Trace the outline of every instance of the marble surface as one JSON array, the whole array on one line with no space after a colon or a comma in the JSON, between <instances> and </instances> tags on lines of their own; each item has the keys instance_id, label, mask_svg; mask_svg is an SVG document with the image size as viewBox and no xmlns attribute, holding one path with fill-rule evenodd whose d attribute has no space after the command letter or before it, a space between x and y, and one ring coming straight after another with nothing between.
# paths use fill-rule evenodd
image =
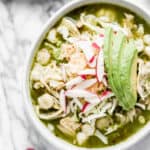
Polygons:
<instances>
[{"instance_id":1,"label":"marble surface","mask_svg":"<svg viewBox=\"0 0 150 150\"><path fill-rule=\"evenodd\" d=\"M59 9L65 3L70 1L68 0L8 0L0 1L0 150L28 150L33 148L35 150L52 150L57 149L47 144L34 129L31 124L26 115L24 108L23 98L22 94L21 83L23 67L26 57L29 52L29 48L32 43L39 33L42 26L47 20L52 14L53 16L54 11ZM137 144L130 148L130 150L149 150L150 144L150 135L149 135ZM150 0L132 0L138 2L145 7L150 8Z\"/></svg>"}]
</instances>

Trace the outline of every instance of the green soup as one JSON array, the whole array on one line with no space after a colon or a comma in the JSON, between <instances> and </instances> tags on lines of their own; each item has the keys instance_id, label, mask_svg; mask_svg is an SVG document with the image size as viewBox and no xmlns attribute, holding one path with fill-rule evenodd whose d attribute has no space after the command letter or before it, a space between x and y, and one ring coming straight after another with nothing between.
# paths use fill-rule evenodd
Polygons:
<instances>
[{"instance_id":1,"label":"green soup","mask_svg":"<svg viewBox=\"0 0 150 150\"><path fill-rule=\"evenodd\" d=\"M149 110L150 106L149 93L148 89L150 84L150 72L140 72L140 64L137 59L137 69L135 70L138 77L134 80L137 80L137 86L136 90L137 94L136 102L133 107L127 110L120 104L115 93L122 91L114 91L109 84L109 75L107 75L109 71L106 67L105 56L103 63L101 60L95 60L99 65L98 61L100 61L100 72L99 69L92 59L88 59L89 55L94 55L93 59L98 59L101 50L103 51L105 44L103 43L106 37L105 34L105 28L110 27L114 34L114 39L118 32L122 32L127 40L127 43L131 39L135 40L135 45L137 52L137 56L142 62L142 68L148 67L149 59L150 43L148 43L150 36L150 29L147 23L141 18L130 11L122 8L111 5L98 4L83 7L75 10L65 16L49 31L43 40L33 60L30 76L30 91L33 105L36 109L37 116L47 128L50 125L52 131L57 137L61 138L70 143L82 147L94 148L101 147L105 147L117 144L127 139L141 129L150 120L150 114ZM99 81L96 76L101 77L103 68L106 74L106 80L107 84L105 84L103 80ZM95 131L100 132L107 140L103 141L102 137L99 138ZM96 102L96 97L103 98L103 101ZM83 130L87 126L91 128ZM93 130L93 132L89 133L89 129ZM96 104L91 109L92 104ZM124 93L129 95L128 91ZM61 113L53 114L59 111ZM129 103L133 100L129 99ZM94 69L97 73L94 74ZM92 96L89 94L94 93ZM122 59L126 59L123 56Z\"/></svg>"}]
</instances>

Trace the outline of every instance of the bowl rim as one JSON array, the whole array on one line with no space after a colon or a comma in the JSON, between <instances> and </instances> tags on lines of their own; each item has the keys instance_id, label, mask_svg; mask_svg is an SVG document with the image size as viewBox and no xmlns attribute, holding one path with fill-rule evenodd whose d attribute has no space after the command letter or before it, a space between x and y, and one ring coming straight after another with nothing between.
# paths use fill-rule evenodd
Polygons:
<instances>
[{"instance_id":1,"label":"bowl rim","mask_svg":"<svg viewBox=\"0 0 150 150\"><path fill-rule=\"evenodd\" d=\"M57 137L47 129L43 123L37 117L32 104L31 102L31 98L29 92L29 85L28 80L32 61L37 49L40 45L42 40L45 36L49 29L53 27L63 16L67 14L73 10L81 7L87 5L99 3L110 4L126 8L131 11L140 16L150 24L150 15L148 11L144 8L143 8L138 4L130 1L130 2L126 0L97 0L75 0L77 1L72 1L66 4L51 17L48 20L41 30L40 34L39 35L35 40L31 46L31 48L27 57L26 62L24 66L23 81L23 94L25 106L25 110L30 121L33 126L48 143L60 149L69 150L90 150L88 149L95 150L121 150L126 149L130 147L136 143L144 137L150 132L150 121L142 128L134 134L127 139L115 145L101 148L86 148L78 147L69 143L69 142L65 141L62 139Z\"/></svg>"}]
</instances>

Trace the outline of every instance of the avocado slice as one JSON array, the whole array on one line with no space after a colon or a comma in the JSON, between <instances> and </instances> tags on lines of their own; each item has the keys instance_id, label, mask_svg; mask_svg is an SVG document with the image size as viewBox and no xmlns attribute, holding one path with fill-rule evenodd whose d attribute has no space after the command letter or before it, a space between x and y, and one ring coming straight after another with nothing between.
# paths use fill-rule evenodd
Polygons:
<instances>
[{"instance_id":1,"label":"avocado slice","mask_svg":"<svg viewBox=\"0 0 150 150\"><path fill-rule=\"evenodd\" d=\"M111 74L111 68L112 70L111 65L111 58L110 60L111 53L110 53L112 48L113 42L113 31L111 27L106 27L105 29L105 33L104 38L105 36L104 41L104 59L106 70L108 77L108 81L111 88L114 93L115 93L117 92L115 86L114 87L113 82Z\"/></svg>"},{"instance_id":2,"label":"avocado slice","mask_svg":"<svg viewBox=\"0 0 150 150\"><path fill-rule=\"evenodd\" d=\"M113 63L117 64L116 67L116 74L117 74L117 70L118 64L117 65L119 55L118 54L121 52L118 53L117 51L119 51L120 50L122 46L119 45L121 44L119 44L120 43L123 43L124 37L120 32L119 35L117 37L115 36L111 27L107 27L106 29L105 27L105 31L104 48L104 58L106 69L106 70L108 77L108 81L111 89L114 93L120 103L122 97L124 96L120 94L120 91L119 93L115 84L115 79L113 79L113 74L112 76L113 68L115 68L115 67L112 67L112 59L113 51L115 51L117 47L117 49L116 54L118 55L113 55L117 57L114 57L113 56L113 61L116 61ZM122 103L119 104L122 106ZM120 42L118 43L118 42L119 39L119 41ZM114 46L115 43L115 48Z\"/></svg>"},{"instance_id":3,"label":"avocado slice","mask_svg":"<svg viewBox=\"0 0 150 150\"><path fill-rule=\"evenodd\" d=\"M134 40L130 40L128 44L127 43L124 49L122 49L122 53L120 57L121 59L119 66L119 74L120 78L119 79L122 86L123 93L124 93L127 105L123 105L124 109L128 110L134 107L135 104L137 99L136 83L137 75L137 50L134 43Z\"/></svg>"},{"instance_id":4,"label":"avocado slice","mask_svg":"<svg viewBox=\"0 0 150 150\"><path fill-rule=\"evenodd\" d=\"M115 35L112 30L111 27L106 27L108 28L105 28L104 50L104 58L106 69L107 74L108 76L108 80L110 87L114 93L118 100L121 107L122 105L123 109L128 110L134 107L135 104L137 99L136 85L137 67L137 51L135 47L133 39L128 42L127 43L127 39L124 34L120 31Z\"/></svg>"},{"instance_id":5,"label":"avocado slice","mask_svg":"<svg viewBox=\"0 0 150 150\"><path fill-rule=\"evenodd\" d=\"M120 83L119 76L119 66L121 58L120 59L122 51L122 50L126 43L126 38L124 34L120 31L118 31L113 40L113 46L111 50L111 59L110 57L111 61L110 65L112 72L111 70L111 74L113 81L113 83L117 91L116 93L115 93L118 99L120 105L122 106L126 105L126 108L128 104L127 104L124 94L122 90L122 84Z\"/></svg>"},{"instance_id":6,"label":"avocado slice","mask_svg":"<svg viewBox=\"0 0 150 150\"><path fill-rule=\"evenodd\" d=\"M124 34L122 32L118 32L117 35L114 35L112 30L111 27L107 27L105 30L104 50L104 58L106 67L106 71L108 75L108 81L111 88L118 100L120 105L123 106L124 103L126 103L125 99L123 99L123 94L122 90L121 85L118 79L119 78L118 69L119 65L118 64L119 57L121 52L121 48L122 48L124 44L125 38Z\"/></svg>"}]
</instances>

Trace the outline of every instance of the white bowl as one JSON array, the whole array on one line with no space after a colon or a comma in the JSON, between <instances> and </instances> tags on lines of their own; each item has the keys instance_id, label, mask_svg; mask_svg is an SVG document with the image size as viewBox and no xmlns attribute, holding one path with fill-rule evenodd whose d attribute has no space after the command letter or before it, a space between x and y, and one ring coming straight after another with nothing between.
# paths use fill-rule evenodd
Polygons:
<instances>
[{"instance_id":1,"label":"white bowl","mask_svg":"<svg viewBox=\"0 0 150 150\"><path fill-rule=\"evenodd\" d=\"M62 150L90 150L88 149L97 150L121 150L126 149L132 145L134 144L145 136L150 132L150 122L141 129L136 133L124 141L118 144L104 148L81 148L73 145L57 137L51 133L37 117L33 109L33 107L31 101L29 90L29 76L30 68L32 63L33 57L41 42L51 27L56 24L59 19L65 15L73 10L82 6L99 3L111 4L123 7L128 9L132 11L143 18L143 19L147 21L148 24L150 24L150 15L147 11L136 4L132 4L134 3L122 0L73 0L75 1L69 3L62 8L52 16L41 30L42 31L35 43L33 44L31 48L31 52L29 55L27 62L25 66L25 75L23 81L23 87L25 104L25 108L28 115L30 119L33 124L33 128L36 128L37 130L43 137L47 142Z\"/></svg>"}]
</instances>

